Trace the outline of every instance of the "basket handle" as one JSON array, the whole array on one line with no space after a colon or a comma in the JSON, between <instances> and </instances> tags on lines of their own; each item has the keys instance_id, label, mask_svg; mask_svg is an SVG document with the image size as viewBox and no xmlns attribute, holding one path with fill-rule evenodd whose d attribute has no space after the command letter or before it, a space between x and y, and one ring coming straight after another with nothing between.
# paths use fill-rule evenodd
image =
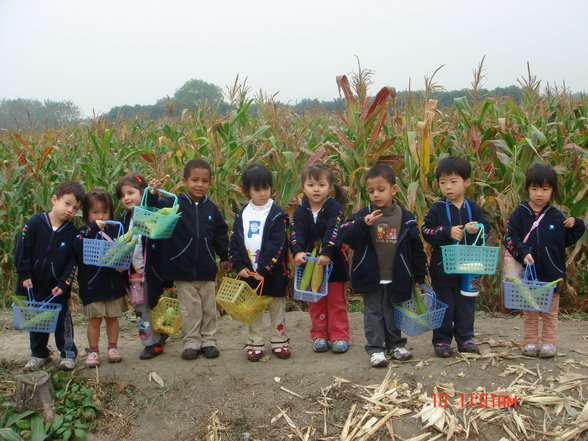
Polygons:
<instances>
[{"instance_id":1,"label":"basket handle","mask_svg":"<svg viewBox=\"0 0 588 441\"><path fill-rule=\"evenodd\" d=\"M327 281L329 278L333 268L333 263L332 261L326 266L327 276ZM309 260L317 262L319 260L318 258L310 257L310 253L307 253L306 257L305 255L304 258L305 260Z\"/></svg>"},{"instance_id":2,"label":"basket handle","mask_svg":"<svg viewBox=\"0 0 588 441\"><path fill-rule=\"evenodd\" d=\"M34 295L31 288L27 288L27 298L29 302L35 301L34 296ZM54 295L51 297L43 303L42 304L39 308L40 309L42 309L55 298L58 296L56 295Z\"/></svg>"},{"instance_id":3,"label":"basket handle","mask_svg":"<svg viewBox=\"0 0 588 441\"><path fill-rule=\"evenodd\" d=\"M114 225L118 225L118 231L117 238L123 234L124 234L124 229L123 224L117 221L108 220L103 222L105 222L105 224Z\"/></svg>"},{"instance_id":4,"label":"basket handle","mask_svg":"<svg viewBox=\"0 0 588 441\"><path fill-rule=\"evenodd\" d=\"M436 293L430 288L423 284L419 284L419 287L425 291L427 292L421 294L421 296L425 296L430 297L433 302L432 303L433 305L436 299Z\"/></svg>"},{"instance_id":5,"label":"basket handle","mask_svg":"<svg viewBox=\"0 0 588 441\"><path fill-rule=\"evenodd\" d=\"M476 237L472 244L473 245L477 242L480 237L482 237L482 245L480 246L485 246L485 233L484 235L485 228L483 224L481 223L477 223L472 226L478 227L479 229ZM467 232L465 227L463 228L464 236L464 244L467 245Z\"/></svg>"},{"instance_id":6,"label":"basket handle","mask_svg":"<svg viewBox=\"0 0 588 441\"><path fill-rule=\"evenodd\" d=\"M141 206L147 206L147 195L149 191L150 190L154 188L150 186L149 186L145 188L141 201ZM161 189L157 189L157 191L166 195L171 196L175 199L174 200L173 206L177 205L178 203L178 197L174 194Z\"/></svg>"},{"instance_id":7,"label":"basket handle","mask_svg":"<svg viewBox=\"0 0 588 441\"><path fill-rule=\"evenodd\" d=\"M258 285L255 289L256 292L258 296L260 296L264 286L265 278L261 278L263 279L259 281ZM236 279L239 280L241 280L241 278L237 275ZM253 272L249 271L251 275L252 273L253 275ZM249 276L251 277L253 276Z\"/></svg>"},{"instance_id":8,"label":"basket handle","mask_svg":"<svg viewBox=\"0 0 588 441\"><path fill-rule=\"evenodd\" d=\"M523 276L523 280L530 281L537 281L538 279L535 266L533 264L527 263L525 267L525 270Z\"/></svg>"}]
</instances>

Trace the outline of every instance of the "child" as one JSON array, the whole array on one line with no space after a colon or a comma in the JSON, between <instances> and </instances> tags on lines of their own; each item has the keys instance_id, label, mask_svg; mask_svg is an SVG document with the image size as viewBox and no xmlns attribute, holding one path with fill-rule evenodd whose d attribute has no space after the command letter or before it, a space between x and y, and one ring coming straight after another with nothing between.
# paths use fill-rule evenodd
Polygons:
<instances>
[{"instance_id":1,"label":"child","mask_svg":"<svg viewBox=\"0 0 588 441\"><path fill-rule=\"evenodd\" d=\"M393 359L401 361L411 359L412 355L405 347L407 339L401 337L401 331L394 325L392 303L401 302L411 299L414 287L425 280L426 270L426 257L414 215L394 202L394 197L398 190L393 169L387 165L379 164L370 168L365 175L365 182L371 205L360 210L347 222L341 228L342 241L349 244L354 252L351 277L354 292L363 293L364 305L364 329L367 342L365 349L370 357L370 362L373 367L384 367L388 365L387 352Z\"/></svg>"},{"instance_id":2,"label":"child","mask_svg":"<svg viewBox=\"0 0 588 441\"><path fill-rule=\"evenodd\" d=\"M73 333L73 324L68 305L72 283L76 270L73 246L78 231L72 221L84 200L86 192L78 182L63 181L56 188L51 198L52 207L51 211L35 214L22 228L15 250L15 264L18 275L17 295L27 296L27 290L32 290L36 301L43 301L54 295L58 295L52 302L62 304L62 309L58 316L55 332L55 342L62 358L57 369L66 370L74 370L77 353ZM40 369L50 361L48 346L49 333L30 332L31 358L24 368L25 373Z\"/></svg>"},{"instance_id":3,"label":"child","mask_svg":"<svg viewBox=\"0 0 588 441\"><path fill-rule=\"evenodd\" d=\"M538 280L547 282L566 277L565 270L566 259L565 248L577 242L585 232L585 225L581 219L573 217L566 218L559 210L550 204L551 200L558 196L557 176L553 168L545 164L536 164L529 168L526 174L525 191L529 200L521 203L507 221L507 235L505 239L505 247L519 263L535 265ZM523 355L545 358L555 357L557 351L555 345L558 339L558 314L561 283L554 290L550 311L546 313L535 311L524 311L524 340ZM539 316L543 322L541 339L539 339ZM526 241L522 240L531 230L531 233Z\"/></svg>"},{"instance_id":4,"label":"child","mask_svg":"<svg viewBox=\"0 0 588 441\"><path fill-rule=\"evenodd\" d=\"M438 299L448 305L441 327L433 331L434 354L439 357L448 357L452 355L451 342L454 337L460 352L479 353L479 349L473 340L476 297L461 295L462 274L446 274L443 267L441 246L462 243L473 244L480 229L473 224L483 223L486 237L489 231L489 225L480 207L474 201L464 198L465 190L470 184L471 165L461 157L447 157L440 161L436 170L436 176L442 193L445 198L434 203L424 217L422 232L424 239L432 245L431 259L429 266L433 289L436 293ZM465 238L463 230L465 226L466 231Z\"/></svg>"},{"instance_id":5,"label":"child","mask_svg":"<svg viewBox=\"0 0 588 441\"><path fill-rule=\"evenodd\" d=\"M336 353L345 353L349 346L349 324L346 303L347 264L338 235L340 226L343 220L343 209L339 202L328 196L334 181L333 172L323 165L312 165L304 168L301 174L301 180L304 197L301 203L294 211L291 238L291 248L296 265L304 265L306 252L311 252L316 241L321 244L317 264L325 266L333 260L333 266L328 285L328 295L315 303L308 303L312 326L310 331L314 352L326 352L329 348L329 340L332 345L332 351ZM340 187L335 186L336 192L341 193Z\"/></svg>"},{"instance_id":6,"label":"child","mask_svg":"<svg viewBox=\"0 0 588 441\"><path fill-rule=\"evenodd\" d=\"M145 302L134 306L140 338L144 348L139 357L143 360L154 358L163 352L163 344L165 340L162 335L153 331L151 327L151 309L156 306L163 289L164 281L159 273L160 261L160 251L158 241L140 236L132 256L131 267L128 274L143 274L143 289L145 296ZM123 224L125 232L133 228L133 217L134 207L141 204L143 192L147 186L145 178L138 174L133 173L125 175L116 185L116 196L127 210L119 220Z\"/></svg>"},{"instance_id":7,"label":"child","mask_svg":"<svg viewBox=\"0 0 588 441\"><path fill-rule=\"evenodd\" d=\"M182 358L186 360L195 360L201 353L207 358L214 358L220 356L215 335L217 330L216 323L215 281L216 275L216 254L220 256L221 263L226 271L230 270L228 259L228 226L219 209L207 196L212 176L210 165L202 159L193 159L185 164L182 182L188 192L180 194L178 198L180 218L170 239L162 240L162 260L161 275L164 280L174 281L178 294L184 336ZM163 197L154 203L160 207L171 207L174 201L173 197ZM155 181L153 194L161 184Z\"/></svg>"},{"instance_id":8,"label":"child","mask_svg":"<svg viewBox=\"0 0 588 441\"><path fill-rule=\"evenodd\" d=\"M288 345L289 340L286 335L285 318L285 291L287 284L287 272L286 265L288 216L271 200L272 182L272 174L265 166L258 164L251 164L243 171L242 180L243 193L251 200L237 215L234 224L230 244L231 261L239 276L255 288L263 281L262 295L275 297L269 305L271 331L270 342L273 353L280 359L288 359L291 354ZM264 343L263 332L263 313L253 324L248 326L247 359L252 362L258 362L263 354Z\"/></svg>"},{"instance_id":9,"label":"child","mask_svg":"<svg viewBox=\"0 0 588 441\"><path fill-rule=\"evenodd\" d=\"M83 264L83 255L84 239L107 239L115 240L119 230L119 226L109 225L104 222L111 219L114 211L112 197L110 193L102 189L96 189L88 192L82 208L85 226L80 229L75 246L78 268L78 276L79 294L88 320L87 335L89 346L89 353L85 363L86 367L96 367L100 365L99 348L99 342L102 319L106 321L106 332L108 340L108 362L113 363L120 362L123 358L118 348L119 326L118 318L126 310L124 277L123 273L112 268Z\"/></svg>"}]
</instances>

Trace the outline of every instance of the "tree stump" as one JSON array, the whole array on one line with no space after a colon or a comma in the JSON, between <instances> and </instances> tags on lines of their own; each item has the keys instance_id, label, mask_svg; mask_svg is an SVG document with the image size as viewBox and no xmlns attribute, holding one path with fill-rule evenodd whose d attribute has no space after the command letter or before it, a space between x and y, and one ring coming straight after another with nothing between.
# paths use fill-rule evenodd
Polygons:
<instances>
[{"instance_id":1,"label":"tree stump","mask_svg":"<svg viewBox=\"0 0 588 441\"><path fill-rule=\"evenodd\" d=\"M53 406L55 393L48 373L44 371L38 371L27 374L15 376L15 400L16 408L19 413L25 410L34 410L39 412L42 416L45 422L52 421L55 415Z\"/></svg>"}]
</instances>

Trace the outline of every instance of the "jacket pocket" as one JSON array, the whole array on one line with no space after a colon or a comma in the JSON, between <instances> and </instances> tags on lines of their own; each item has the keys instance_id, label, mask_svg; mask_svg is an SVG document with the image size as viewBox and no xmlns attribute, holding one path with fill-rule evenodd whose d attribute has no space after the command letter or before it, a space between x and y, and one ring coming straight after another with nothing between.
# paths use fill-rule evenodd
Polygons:
<instances>
[{"instance_id":1,"label":"jacket pocket","mask_svg":"<svg viewBox=\"0 0 588 441\"><path fill-rule=\"evenodd\" d=\"M206 248L209 255L213 263L216 264L216 259L210 249L208 243L207 238L204 238Z\"/></svg>"},{"instance_id":2,"label":"jacket pocket","mask_svg":"<svg viewBox=\"0 0 588 441\"><path fill-rule=\"evenodd\" d=\"M100 267L94 276L88 281L88 285L91 285L98 276L99 275L101 271L101 267Z\"/></svg>"},{"instance_id":3,"label":"jacket pocket","mask_svg":"<svg viewBox=\"0 0 588 441\"><path fill-rule=\"evenodd\" d=\"M362 256L359 262L353 267L352 272L355 272L356 270L361 264L365 259L367 252L367 247L366 247Z\"/></svg>"},{"instance_id":4,"label":"jacket pocket","mask_svg":"<svg viewBox=\"0 0 588 441\"><path fill-rule=\"evenodd\" d=\"M409 267L408 266L403 254L400 254L401 259L404 266L406 270L410 277L412 277L412 273Z\"/></svg>"},{"instance_id":5,"label":"jacket pocket","mask_svg":"<svg viewBox=\"0 0 588 441\"><path fill-rule=\"evenodd\" d=\"M549 259L549 260L554 268L559 271L559 272L563 274L565 272L557 266L551 256L547 247L545 247L545 250Z\"/></svg>"},{"instance_id":6,"label":"jacket pocket","mask_svg":"<svg viewBox=\"0 0 588 441\"><path fill-rule=\"evenodd\" d=\"M55 273L54 264L55 263L51 262L51 270L52 276L56 279L54 280L59 280L59 279Z\"/></svg>"},{"instance_id":7,"label":"jacket pocket","mask_svg":"<svg viewBox=\"0 0 588 441\"><path fill-rule=\"evenodd\" d=\"M190 238L189 242L187 244L177 255L172 257L169 259L170 261L174 260L178 258L187 251L187 250L190 246L193 240L193 238Z\"/></svg>"}]
</instances>

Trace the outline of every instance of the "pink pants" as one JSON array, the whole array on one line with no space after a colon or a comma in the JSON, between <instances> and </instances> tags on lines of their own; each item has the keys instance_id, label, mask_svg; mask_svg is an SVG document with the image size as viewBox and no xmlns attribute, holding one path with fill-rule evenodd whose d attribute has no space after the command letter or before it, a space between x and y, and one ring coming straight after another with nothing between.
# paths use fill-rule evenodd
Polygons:
<instances>
[{"instance_id":1,"label":"pink pants","mask_svg":"<svg viewBox=\"0 0 588 441\"><path fill-rule=\"evenodd\" d=\"M323 338L332 341L349 340L349 324L347 310L346 282L328 282L328 295L324 297L318 302L308 304L312 327L310 333L312 339Z\"/></svg>"},{"instance_id":2,"label":"pink pants","mask_svg":"<svg viewBox=\"0 0 588 441\"><path fill-rule=\"evenodd\" d=\"M524 311L524 344L538 344L539 340L543 343L555 344L558 340L558 321L559 299L560 297L558 292L554 292L550 311L546 313L535 311ZM539 339L539 317L541 316L543 322L541 339Z\"/></svg>"}]
</instances>

